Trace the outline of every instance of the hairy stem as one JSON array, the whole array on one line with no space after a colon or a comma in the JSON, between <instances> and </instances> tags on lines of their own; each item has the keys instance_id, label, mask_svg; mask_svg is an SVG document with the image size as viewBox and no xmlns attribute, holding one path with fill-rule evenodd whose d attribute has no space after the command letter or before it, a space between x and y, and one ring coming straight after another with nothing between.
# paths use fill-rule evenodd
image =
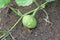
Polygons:
<instances>
[{"instance_id":1,"label":"hairy stem","mask_svg":"<svg viewBox=\"0 0 60 40\"><path fill-rule=\"evenodd\" d=\"M48 14L46 11L47 10L42 9L46 15L46 19L48 20L49 19Z\"/></svg>"},{"instance_id":2,"label":"hairy stem","mask_svg":"<svg viewBox=\"0 0 60 40\"><path fill-rule=\"evenodd\" d=\"M19 18L15 24L13 25L11 29L7 31L7 33L2 35L0 38L4 39L2 38L4 37L10 33L16 26L20 21L22 18L23 17Z\"/></svg>"},{"instance_id":3,"label":"hairy stem","mask_svg":"<svg viewBox=\"0 0 60 40\"><path fill-rule=\"evenodd\" d=\"M34 11L32 15L33 16L35 16L36 12L38 11L40 6L37 1L38 0L34 0L34 1L37 6L37 7Z\"/></svg>"},{"instance_id":4,"label":"hairy stem","mask_svg":"<svg viewBox=\"0 0 60 40\"><path fill-rule=\"evenodd\" d=\"M16 26L20 21L22 18L22 17L17 20L17 21L8 32L11 32Z\"/></svg>"},{"instance_id":5,"label":"hairy stem","mask_svg":"<svg viewBox=\"0 0 60 40\"><path fill-rule=\"evenodd\" d=\"M22 14L19 10L15 10L13 7L9 6L8 6L13 12L19 16L22 16Z\"/></svg>"},{"instance_id":6,"label":"hairy stem","mask_svg":"<svg viewBox=\"0 0 60 40\"><path fill-rule=\"evenodd\" d=\"M43 10L46 15L46 19L45 17L46 20L45 21L47 22L49 18L48 16L48 12L47 14L46 10L43 9L46 7L44 7L48 2L43 3L41 6L42 11ZM40 6L36 0L35 1L35 3L38 8ZM44 6L43 6L43 5L44 5Z\"/></svg>"},{"instance_id":7,"label":"hairy stem","mask_svg":"<svg viewBox=\"0 0 60 40\"><path fill-rule=\"evenodd\" d=\"M11 33L9 33L12 39L12 40L16 40Z\"/></svg>"},{"instance_id":8,"label":"hairy stem","mask_svg":"<svg viewBox=\"0 0 60 40\"><path fill-rule=\"evenodd\" d=\"M38 8L40 6L37 1L38 0L34 0L35 3Z\"/></svg>"},{"instance_id":9,"label":"hairy stem","mask_svg":"<svg viewBox=\"0 0 60 40\"><path fill-rule=\"evenodd\" d=\"M38 6L34 11L32 15L33 16L35 16L36 12L40 9L39 8Z\"/></svg>"},{"instance_id":10,"label":"hairy stem","mask_svg":"<svg viewBox=\"0 0 60 40\"><path fill-rule=\"evenodd\" d=\"M48 23L52 23L49 21L49 17L47 12L45 12L47 11L43 9L44 13L46 14L46 18L43 19Z\"/></svg>"},{"instance_id":11,"label":"hairy stem","mask_svg":"<svg viewBox=\"0 0 60 40\"><path fill-rule=\"evenodd\" d=\"M33 14L31 15L35 16L36 12L39 10L44 9L41 7L42 6L38 4L37 0L34 0L35 4L36 4L37 8L30 11L24 14L25 15L27 15L33 12ZM48 3L46 2L41 5L46 5Z\"/></svg>"}]
</instances>

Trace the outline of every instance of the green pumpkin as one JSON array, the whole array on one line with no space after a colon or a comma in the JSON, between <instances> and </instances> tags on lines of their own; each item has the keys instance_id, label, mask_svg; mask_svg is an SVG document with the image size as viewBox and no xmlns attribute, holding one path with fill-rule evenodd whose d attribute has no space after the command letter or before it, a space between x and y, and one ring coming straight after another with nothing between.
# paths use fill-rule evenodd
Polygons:
<instances>
[{"instance_id":1,"label":"green pumpkin","mask_svg":"<svg viewBox=\"0 0 60 40\"><path fill-rule=\"evenodd\" d=\"M32 29L30 28L35 28L37 23L36 19L32 16L30 15L24 15L23 19L22 20L23 25L26 27Z\"/></svg>"}]
</instances>

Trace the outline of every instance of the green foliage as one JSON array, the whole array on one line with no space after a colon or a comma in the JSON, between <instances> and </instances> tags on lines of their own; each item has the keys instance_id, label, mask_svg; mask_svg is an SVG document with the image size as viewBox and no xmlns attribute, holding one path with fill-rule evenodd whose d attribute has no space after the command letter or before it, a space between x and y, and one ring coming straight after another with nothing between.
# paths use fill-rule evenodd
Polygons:
<instances>
[{"instance_id":1,"label":"green foliage","mask_svg":"<svg viewBox=\"0 0 60 40\"><path fill-rule=\"evenodd\" d=\"M10 3L10 0L0 0L0 9L6 6Z\"/></svg>"},{"instance_id":2,"label":"green foliage","mask_svg":"<svg viewBox=\"0 0 60 40\"><path fill-rule=\"evenodd\" d=\"M18 6L28 6L32 4L33 2L33 0L15 0Z\"/></svg>"},{"instance_id":3,"label":"green foliage","mask_svg":"<svg viewBox=\"0 0 60 40\"><path fill-rule=\"evenodd\" d=\"M10 30L6 31L5 30L2 34L4 35L0 36L0 38L1 38L5 40L7 39L5 38L9 35L10 31L11 33L12 31L20 21L22 18L22 22L24 26L31 29L36 27L37 23L36 19L34 18L36 17L34 17L36 13L37 11L42 9L46 14L46 16L45 21L48 22L49 22L48 15L46 11L44 10L43 10L48 2L56 1L54 0L46 0L46 2L40 5L38 4L36 0L35 1L35 3L38 7L36 9L32 10L29 12L23 15L19 10L16 10L12 7L7 6L14 12L15 12L15 15L16 13L19 17L20 15L20 17L17 21L11 28ZM32 4L33 2L33 0L15 0L15 2L16 2L18 6L28 6ZM10 0L0 0L0 9L6 6L10 3ZM27 15L31 13L32 13L34 14L31 15ZM1 22L1 17L0 20ZM13 36L12 38L14 39ZM34 15L34 16L33 16L33 15Z\"/></svg>"},{"instance_id":4,"label":"green foliage","mask_svg":"<svg viewBox=\"0 0 60 40\"><path fill-rule=\"evenodd\" d=\"M41 5L41 9L45 8L45 6L47 5L43 4Z\"/></svg>"},{"instance_id":5,"label":"green foliage","mask_svg":"<svg viewBox=\"0 0 60 40\"><path fill-rule=\"evenodd\" d=\"M23 19L22 20L23 25L28 28L35 28L37 23L36 19L32 16L30 15L24 15Z\"/></svg>"},{"instance_id":6,"label":"green foliage","mask_svg":"<svg viewBox=\"0 0 60 40\"><path fill-rule=\"evenodd\" d=\"M46 2L51 2L56 0L46 0Z\"/></svg>"}]
</instances>

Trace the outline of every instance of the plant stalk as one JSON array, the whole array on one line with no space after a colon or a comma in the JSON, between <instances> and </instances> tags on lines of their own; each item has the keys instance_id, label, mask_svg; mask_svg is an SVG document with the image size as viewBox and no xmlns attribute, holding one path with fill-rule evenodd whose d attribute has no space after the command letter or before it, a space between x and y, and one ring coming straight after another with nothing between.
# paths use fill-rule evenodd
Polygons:
<instances>
[{"instance_id":1,"label":"plant stalk","mask_svg":"<svg viewBox=\"0 0 60 40\"><path fill-rule=\"evenodd\" d=\"M38 0L34 0L35 3L38 8L40 6L37 1Z\"/></svg>"},{"instance_id":2,"label":"plant stalk","mask_svg":"<svg viewBox=\"0 0 60 40\"><path fill-rule=\"evenodd\" d=\"M8 32L11 32L16 26L20 21L22 18L22 17L17 20L17 21Z\"/></svg>"},{"instance_id":3,"label":"plant stalk","mask_svg":"<svg viewBox=\"0 0 60 40\"><path fill-rule=\"evenodd\" d=\"M15 24L13 25L11 29L7 31L7 33L2 35L0 38L1 39L2 38L3 40L3 36L4 37L10 33L16 26L22 18L23 17L19 18Z\"/></svg>"},{"instance_id":4,"label":"plant stalk","mask_svg":"<svg viewBox=\"0 0 60 40\"><path fill-rule=\"evenodd\" d=\"M48 14L46 11L47 10L42 9L46 15L46 19L48 20L49 19Z\"/></svg>"},{"instance_id":5,"label":"plant stalk","mask_svg":"<svg viewBox=\"0 0 60 40\"><path fill-rule=\"evenodd\" d=\"M24 14L25 15L27 15L33 12L33 14L31 15L35 16L36 12L39 10L44 9L41 7L42 6L38 4L37 0L34 0L35 4L36 4L37 8L30 11ZM48 3L46 2L41 5L46 5Z\"/></svg>"},{"instance_id":6,"label":"plant stalk","mask_svg":"<svg viewBox=\"0 0 60 40\"><path fill-rule=\"evenodd\" d=\"M16 15L21 16L22 16L22 14L19 10L15 10L13 7L9 6L8 6Z\"/></svg>"},{"instance_id":7,"label":"plant stalk","mask_svg":"<svg viewBox=\"0 0 60 40\"><path fill-rule=\"evenodd\" d=\"M39 8L38 6L34 11L32 15L33 16L35 16L36 12L40 9Z\"/></svg>"},{"instance_id":8,"label":"plant stalk","mask_svg":"<svg viewBox=\"0 0 60 40\"><path fill-rule=\"evenodd\" d=\"M46 15L46 18L44 20L47 22L49 22L48 12L47 14L46 10L44 10L45 7L48 2L46 2L42 4L39 10L42 9ZM40 6L36 0L35 1L35 3L38 8ZM34 14L35 15L37 10L36 10Z\"/></svg>"}]
</instances>

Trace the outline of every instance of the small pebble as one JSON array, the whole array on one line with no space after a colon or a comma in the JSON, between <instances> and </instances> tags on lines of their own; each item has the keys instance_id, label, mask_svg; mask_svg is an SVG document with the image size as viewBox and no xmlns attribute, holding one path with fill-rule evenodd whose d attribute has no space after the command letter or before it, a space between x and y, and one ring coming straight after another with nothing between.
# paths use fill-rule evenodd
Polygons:
<instances>
[{"instance_id":1,"label":"small pebble","mask_svg":"<svg viewBox=\"0 0 60 40\"><path fill-rule=\"evenodd\" d=\"M35 37L39 36L38 35L37 31L36 33L35 31Z\"/></svg>"}]
</instances>

